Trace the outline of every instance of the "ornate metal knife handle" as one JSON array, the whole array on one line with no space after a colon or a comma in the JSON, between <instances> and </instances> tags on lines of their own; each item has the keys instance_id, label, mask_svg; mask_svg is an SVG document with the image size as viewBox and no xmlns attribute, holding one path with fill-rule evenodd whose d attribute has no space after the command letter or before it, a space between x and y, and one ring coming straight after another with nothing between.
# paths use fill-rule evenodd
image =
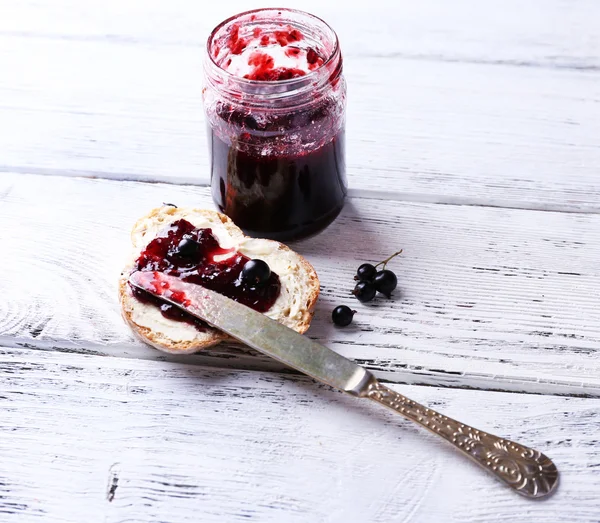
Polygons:
<instances>
[{"instance_id":1,"label":"ornate metal knife handle","mask_svg":"<svg viewBox=\"0 0 600 523\"><path fill-rule=\"evenodd\" d=\"M358 395L369 398L397 412L451 443L458 449L520 494L530 498L540 498L550 495L558 485L559 472L553 462L542 453L519 444L481 431L466 425L419 404L383 385L372 377Z\"/></svg>"}]
</instances>

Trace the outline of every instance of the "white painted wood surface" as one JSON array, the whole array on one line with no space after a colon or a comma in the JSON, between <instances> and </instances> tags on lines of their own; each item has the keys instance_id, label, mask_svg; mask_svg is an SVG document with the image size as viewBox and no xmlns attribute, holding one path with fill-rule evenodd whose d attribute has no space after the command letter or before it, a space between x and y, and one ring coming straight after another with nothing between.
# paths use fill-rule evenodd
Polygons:
<instances>
[{"instance_id":1,"label":"white painted wood surface","mask_svg":"<svg viewBox=\"0 0 600 523\"><path fill-rule=\"evenodd\" d=\"M356 198L350 200L341 217L326 232L294 246L314 264L322 284L322 294L309 335L371 368L389 380L541 392L600 395L600 365L597 358L600 341L600 274L597 261L600 255L600 216L406 203ZM121 321L117 299L117 278L130 249L129 230L137 218L163 201L212 208L209 190L205 188L25 175L4 175L0 183L0 243L7 250L11 277L0 280L0 328L5 344L11 342L39 346L76 347L113 355L156 358L162 354L134 340L128 327ZM379 299L369 305L361 305L351 295L354 271L364 261L381 260L402 247L405 253L390 265L400 276L400 293L392 300ZM330 311L342 302L358 309L352 328L338 329L331 324ZM225 357L231 366L238 352L210 351ZM238 365L247 366L245 357Z\"/></svg>"},{"instance_id":2,"label":"white painted wood surface","mask_svg":"<svg viewBox=\"0 0 600 523\"><path fill-rule=\"evenodd\" d=\"M304 378L270 373L208 370L193 366L24 350L5 350L0 356L2 379L2 450L0 511L3 521L102 522L144 521L191 522L243 521L302 522L426 521L443 522L549 521L593 522L600 516L600 465L596 447L600 424L600 400L439 389L430 387L393 386L396 390L476 426L547 450L563 472L561 487L555 496L544 502L531 502L514 494L442 442L374 404L338 393Z\"/></svg>"},{"instance_id":3,"label":"white painted wood surface","mask_svg":"<svg viewBox=\"0 0 600 523\"><path fill-rule=\"evenodd\" d=\"M318 268L323 288L311 336L373 370L400 391L461 420L537 447L555 459L563 477L557 496L536 504L515 496L433 438L388 413L281 371L280 365L240 347L222 347L194 357L170 358L135 341L120 319L116 299L116 278L128 250L128 231L137 217L164 201L210 207L206 146L200 97L202 44L211 27L230 14L260 5L255 2L204 3L187 0L0 0L0 297L0 452L0 520L67 522L305 521L490 522L503 521L600 522L599 429L600 241L600 2L547 0L491 2L388 1L348 4L307 0L301 6L330 21L341 37L349 86L348 161L352 198L338 221L321 236L294 245ZM354 327L336 330L329 321L330 310L339 303L357 304L348 294L357 264L380 259L401 246L406 252L396 263L402 292L397 299L359 308Z\"/></svg>"},{"instance_id":4,"label":"white painted wood surface","mask_svg":"<svg viewBox=\"0 0 600 523\"><path fill-rule=\"evenodd\" d=\"M547 1L482 3L471 0L444 5L438 0L423 2L380 2L340 9L336 4L311 1L304 6L329 20L339 32L346 58L346 71L349 87L348 126L348 163L350 184L354 191L367 189L400 199L565 210L599 211L600 201L597 174L600 164L600 84L597 80L600 65L599 4L593 1L566 3L556 0ZM254 2L229 2L214 6L186 1L162 2L131 1L87 2L83 8L77 1L5 2L0 27L0 119L11 123L0 131L2 150L0 169L6 171L93 175L204 184L209 174L200 95L202 46L209 29L226 15L261 4Z\"/></svg>"}]
</instances>

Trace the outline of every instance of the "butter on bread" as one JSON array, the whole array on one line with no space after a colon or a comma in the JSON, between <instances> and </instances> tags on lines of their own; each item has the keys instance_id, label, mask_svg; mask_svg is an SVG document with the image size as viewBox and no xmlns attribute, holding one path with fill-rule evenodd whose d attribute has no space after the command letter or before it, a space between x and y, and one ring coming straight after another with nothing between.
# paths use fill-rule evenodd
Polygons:
<instances>
[{"instance_id":1,"label":"butter on bread","mask_svg":"<svg viewBox=\"0 0 600 523\"><path fill-rule=\"evenodd\" d=\"M137 335L145 342L163 351L182 354L196 352L229 339L229 337L216 329L207 328L204 332L187 323L175 321L164 317L155 305L144 303L134 297L128 284L128 278L140 253L161 231L177 220L185 219L197 228L210 228L222 247L233 248L250 258L264 260L279 277L281 285L280 295L265 315L301 333L307 330L312 319L320 288L316 272L307 260L283 244L270 240L246 237L240 229L226 216L215 211L190 208L176 208L168 205L155 209L137 221L131 233L133 247L131 257L121 274L119 285L119 293L123 317Z\"/></svg>"}]
</instances>

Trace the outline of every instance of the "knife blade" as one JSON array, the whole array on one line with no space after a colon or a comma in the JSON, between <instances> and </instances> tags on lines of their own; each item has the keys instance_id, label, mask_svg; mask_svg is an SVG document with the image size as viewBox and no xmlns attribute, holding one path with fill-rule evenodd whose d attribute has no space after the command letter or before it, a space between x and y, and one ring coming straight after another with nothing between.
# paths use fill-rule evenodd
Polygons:
<instances>
[{"instance_id":1,"label":"knife blade","mask_svg":"<svg viewBox=\"0 0 600 523\"><path fill-rule=\"evenodd\" d=\"M130 281L133 285L162 299L205 321L210 325L222 331L252 348L335 388L358 396L372 376L368 371L328 348L315 342L291 329L264 315L227 297L198 285L184 282L178 278L155 272L135 272L130 277Z\"/></svg>"},{"instance_id":2,"label":"knife blade","mask_svg":"<svg viewBox=\"0 0 600 523\"><path fill-rule=\"evenodd\" d=\"M254 310L201 286L184 282L178 278L158 272L133 272L129 280L132 285L176 306L253 348L328 385L353 395L371 399L412 421L445 440L518 493L528 498L541 498L552 494L558 486L559 474L555 464L546 456L540 452L520 444L479 430L436 412L408 398L379 382L373 374L332 350L306 337Z\"/></svg>"}]
</instances>

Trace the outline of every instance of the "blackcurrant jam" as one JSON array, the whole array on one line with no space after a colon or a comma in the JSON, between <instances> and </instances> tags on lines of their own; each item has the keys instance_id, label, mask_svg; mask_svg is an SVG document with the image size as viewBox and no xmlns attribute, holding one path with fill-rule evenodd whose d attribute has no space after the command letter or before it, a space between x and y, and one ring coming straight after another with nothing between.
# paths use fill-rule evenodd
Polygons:
<instances>
[{"instance_id":1,"label":"blackcurrant jam","mask_svg":"<svg viewBox=\"0 0 600 523\"><path fill-rule=\"evenodd\" d=\"M212 195L217 206L248 234L282 240L297 239L316 233L331 223L342 209L346 194L344 133L346 88L342 72L342 59L338 41L334 31L320 19L303 12L285 9L262 9L240 14L220 24L209 37L203 96L208 126Z\"/></svg>"},{"instance_id":2,"label":"blackcurrant jam","mask_svg":"<svg viewBox=\"0 0 600 523\"><path fill-rule=\"evenodd\" d=\"M134 270L143 272L156 271L179 278L183 281L198 284L231 298L260 312L267 312L276 301L280 293L280 281L278 275L272 272L268 280L259 286L249 284L242 276L242 270L249 258L233 249L223 249L210 228L197 228L183 218L170 225L151 241L136 261ZM155 305L160 308L162 314L167 318L192 324L202 330L206 327L205 323L155 296L132 286L133 295L141 301Z\"/></svg>"}]
</instances>

